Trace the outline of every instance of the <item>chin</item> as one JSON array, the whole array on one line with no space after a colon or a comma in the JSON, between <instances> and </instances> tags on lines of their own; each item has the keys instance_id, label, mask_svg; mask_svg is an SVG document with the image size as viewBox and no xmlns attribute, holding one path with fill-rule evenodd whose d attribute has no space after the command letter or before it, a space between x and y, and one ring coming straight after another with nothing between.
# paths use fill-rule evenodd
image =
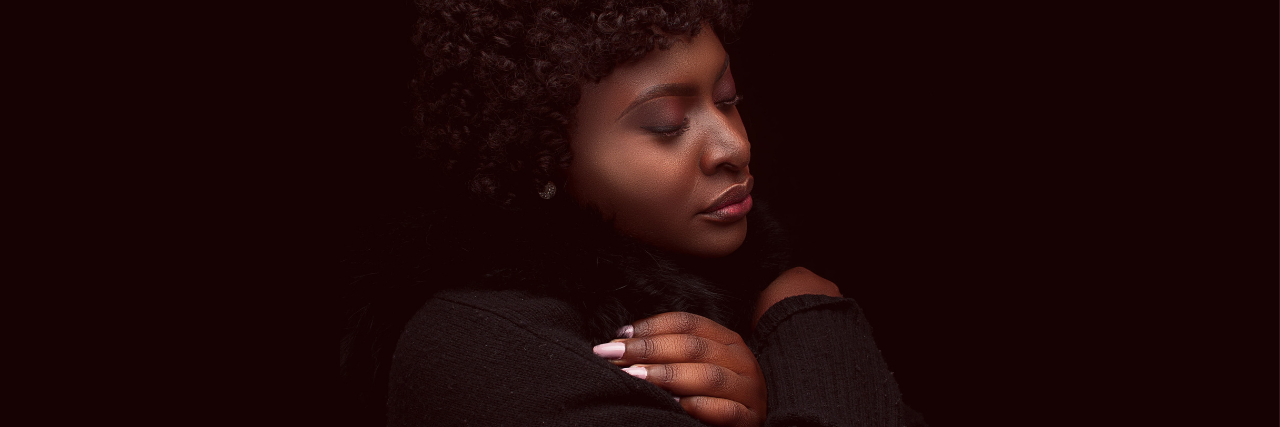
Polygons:
<instances>
[{"instance_id":1,"label":"chin","mask_svg":"<svg viewBox=\"0 0 1280 427\"><path fill-rule=\"evenodd\" d=\"M715 230L688 242L673 250L688 255L704 258L716 258L730 255L740 247L745 240L747 232L747 221L744 217L742 220L730 225L718 226Z\"/></svg>"}]
</instances>

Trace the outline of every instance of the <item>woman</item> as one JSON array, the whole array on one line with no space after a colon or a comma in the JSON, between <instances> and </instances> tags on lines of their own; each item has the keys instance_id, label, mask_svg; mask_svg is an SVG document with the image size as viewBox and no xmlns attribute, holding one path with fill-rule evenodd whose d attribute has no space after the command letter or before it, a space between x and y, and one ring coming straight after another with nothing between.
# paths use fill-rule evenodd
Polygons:
<instances>
[{"instance_id":1,"label":"woman","mask_svg":"<svg viewBox=\"0 0 1280 427\"><path fill-rule=\"evenodd\" d=\"M751 149L737 106L740 98L722 41L738 29L747 7L734 2L607 2L603 4L445 1L424 3L415 39L425 58L414 86L423 149L447 173L434 197L444 206L413 222L427 231L406 239L427 245L355 283L382 292L355 314L344 342L343 373L376 418L384 412L389 425L780 425L899 425L922 422L903 402L856 305L831 282L789 263L782 235L752 196Z\"/></svg>"}]
</instances>

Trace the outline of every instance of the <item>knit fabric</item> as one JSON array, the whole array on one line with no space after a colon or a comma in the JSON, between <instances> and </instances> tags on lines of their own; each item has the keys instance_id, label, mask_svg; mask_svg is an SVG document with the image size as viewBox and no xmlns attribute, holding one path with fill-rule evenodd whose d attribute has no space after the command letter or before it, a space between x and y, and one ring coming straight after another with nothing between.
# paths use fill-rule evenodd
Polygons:
<instances>
[{"instance_id":1,"label":"knit fabric","mask_svg":"<svg viewBox=\"0 0 1280 427\"><path fill-rule=\"evenodd\" d=\"M765 376L768 389L769 425L840 426L889 426L924 425L922 417L903 403L896 383L873 339L871 327L853 299L816 295L799 295L779 301L762 316L749 343Z\"/></svg>"},{"instance_id":2,"label":"knit fabric","mask_svg":"<svg viewBox=\"0 0 1280 427\"><path fill-rule=\"evenodd\" d=\"M607 426L699 426L704 425L684 412L668 392L626 373L594 353L580 312L563 300L518 290L452 290L439 292L407 323L391 364L388 406L388 426L514 425ZM767 426L924 426L923 420L902 402L896 384L872 338L870 326L852 299L807 295L784 299L765 313L749 342L765 375L769 400Z\"/></svg>"}]
</instances>

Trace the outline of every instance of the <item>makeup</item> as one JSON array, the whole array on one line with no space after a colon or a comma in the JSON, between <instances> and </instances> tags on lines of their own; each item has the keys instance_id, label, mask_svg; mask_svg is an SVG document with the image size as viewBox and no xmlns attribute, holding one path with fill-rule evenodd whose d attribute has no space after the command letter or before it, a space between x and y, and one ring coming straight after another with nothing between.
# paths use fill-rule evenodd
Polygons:
<instances>
[{"instance_id":1,"label":"makeup","mask_svg":"<svg viewBox=\"0 0 1280 427\"><path fill-rule=\"evenodd\" d=\"M739 98L724 47L709 29L700 35L672 45L669 49L655 49L639 60L620 64L598 82L584 82L569 139L572 156L564 189L580 207L596 212L619 233L661 250L704 258L722 257L733 253L744 242L748 226L747 214L752 208L750 177L751 146L736 106Z\"/></svg>"},{"instance_id":2,"label":"makeup","mask_svg":"<svg viewBox=\"0 0 1280 427\"><path fill-rule=\"evenodd\" d=\"M754 178L749 176L744 183L734 185L725 191L711 203L709 207L698 214L717 222L731 223L743 219L750 210L753 203L750 194L754 185Z\"/></svg>"}]
</instances>

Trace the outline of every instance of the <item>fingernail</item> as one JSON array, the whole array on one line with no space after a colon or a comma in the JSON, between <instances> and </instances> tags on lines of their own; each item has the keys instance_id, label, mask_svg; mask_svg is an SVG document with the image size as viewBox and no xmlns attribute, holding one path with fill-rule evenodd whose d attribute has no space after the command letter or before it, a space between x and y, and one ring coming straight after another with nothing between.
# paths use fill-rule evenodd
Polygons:
<instances>
[{"instance_id":1,"label":"fingernail","mask_svg":"<svg viewBox=\"0 0 1280 427\"><path fill-rule=\"evenodd\" d=\"M647 369L643 367L629 367L622 370L633 376L634 376L640 379L647 379Z\"/></svg>"},{"instance_id":2,"label":"fingernail","mask_svg":"<svg viewBox=\"0 0 1280 427\"><path fill-rule=\"evenodd\" d=\"M593 347L593 352L599 356L609 359L613 359L614 360L622 358L625 352L625 343L619 342L613 342L602 344Z\"/></svg>"},{"instance_id":3,"label":"fingernail","mask_svg":"<svg viewBox=\"0 0 1280 427\"><path fill-rule=\"evenodd\" d=\"M631 325L626 325L618 330L616 336L620 338L632 338L634 334L634 327Z\"/></svg>"},{"instance_id":4,"label":"fingernail","mask_svg":"<svg viewBox=\"0 0 1280 427\"><path fill-rule=\"evenodd\" d=\"M677 396L678 397L673 397L675 401L676 402L680 402L681 398Z\"/></svg>"}]
</instances>

